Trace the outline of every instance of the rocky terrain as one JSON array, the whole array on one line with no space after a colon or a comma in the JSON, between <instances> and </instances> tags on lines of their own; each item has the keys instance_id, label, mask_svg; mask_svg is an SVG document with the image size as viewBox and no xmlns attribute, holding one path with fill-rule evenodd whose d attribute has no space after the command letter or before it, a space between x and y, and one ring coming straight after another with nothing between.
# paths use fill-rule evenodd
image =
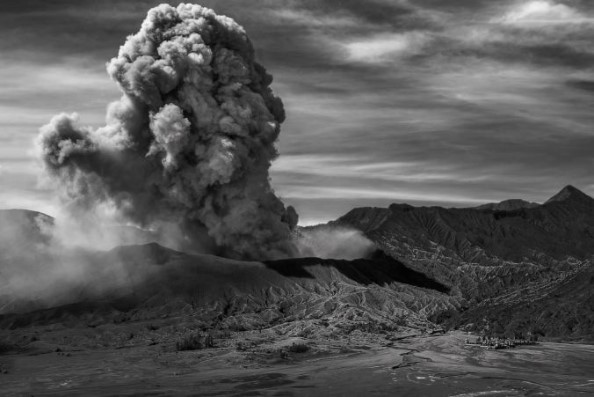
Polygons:
<instances>
[{"instance_id":1,"label":"rocky terrain","mask_svg":"<svg viewBox=\"0 0 594 397\"><path fill-rule=\"evenodd\" d=\"M428 319L446 310L454 310L457 304L447 286L379 251L369 257L351 261L314 258L300 258L260 263L236 261L209 255L194 255L169 249L155 243L120 246L105 251L86 248L64 249L56 246L48 236L54 220L42 214L26 211L7 211L0 214L7 239L2 253L0 275L0 329L13 330L57 324L74 327L155 320L165 318L190 319L204 329L243 331L273 328L283 335L327 335L348 333L356 329L372 332L398 331L404 333L431 332L439 327ZM36 241L27 247L16 244L11 238L17 241Z\"/></svg>"},{"instance_id":2,"label":"rocky terrain","mask_svg":"<svg viewBox=\"0 0 594 397\"><path fill-rule=\"evenodd\" d=\"M273 395L290 390L287 395L308 395L312 390L331 396L359 390L393 391L395 382L413 394L446 395L469 393L568 395L590 391L588 346L550 344L522 353L489 353L461 348L463 334L441 334L449 329L512 335L531 331L544 340L594 341L594 265L594 199L569 186L540 206L518 200L466 209L427 208L395 203L388 208L357 208L331 223L301 230L324 231L314 236L330 235L334 229L356 228L376 244L377 249L366 257L352 260L300 258L251 263L173 250L150 240L156 236L124 226L116 229L128 244L106 249L59 246L53 235L55 221L47 215L25 210L0 211L0 375L7 394L63 394L118 395L142 391L166 394L188 394L190 390L219 395ZM537 360L563 356L559 364L544 366ZM362 370L366 375L363 383L352 382Z\"/></svg>"},{"instance_id":3,"label":"rocky terrain","mask_svg":"<svg viewBox=\"0 0 594 397\"><path fill-rule=\"evenodd\" d=\"M594 245L594 200L574 187L568 186L541 205L515 200L466 209L449 209L438 207L425 207L417 208L404 204L394 204L387 208L356 208L325 227L349 226L361 230L387 254L449 287L459 303L457 310L442 313L431 319L449 326L465 326L474 330L488 329L499 333L531 330L550 337L594 338L592 323L594 319L592 284Z\"/></svg>"},{"instance_id":4,"label":"rocky terrain","mask_svg":"<svg viewBox=\"0 0 594 397\"><path fill-rule=\"evenodd\" d=\"M424 330L436 328L427 318L431 315L454 307L448 294L448 288L393 259L380 254L374 258L351 261L331 260L308 258L263 263L234 261L206 255L190 255L172 250L153 244L119 247L107 252L87 252L77 257L93 275L90 279L74 280L51 286L68 292L53 294L54 303L47 304L48 300L3 302L4 314L0 316L0 327L6 329L60 323L79 325L98 324L122 321L145 321L167 317L192 316L206 325L221 329L248 330L277 327L285 333L305 334L319 332L320 323L325 333L362 329L370 331L393 330ZM102 269L113 263L122 264L114 274L106 274ZM92 284L92 280L100 280L104 283L101 288Z\"/></svg>"},{"instance_id":5,"label":"rocky terrain","mask_svg":"<svg viewBox=\"0 0 594 397\"><path fill-rule=\"evenodd\" d=\"M546 337L593 339L594 319L594 270L591 259L594 254L594 199L569 186L542 205L515 200L468 209L451 209L394 204L387 208L357 208L335 221L314 228L330 230L346 226L361 230L379 249L369 257L350 261L314 258L301 258L263 262L241 262L208 255L195 255L168 249L156 243L133 244L106 250L75 249L61 250L52 245L50 237L54 219L40 213L14 210L0 212L2 241L0 279L0 327L6 330L59 323L81 326L128 321L148 321L165 317L187 317L198 321L202 327L242 331L274 328L284 335L328 335L352 332L356 329L371 332L430 333L439 328L464 327L471 330L504 333L534 331Z\"/></svg>"}]
</instances>

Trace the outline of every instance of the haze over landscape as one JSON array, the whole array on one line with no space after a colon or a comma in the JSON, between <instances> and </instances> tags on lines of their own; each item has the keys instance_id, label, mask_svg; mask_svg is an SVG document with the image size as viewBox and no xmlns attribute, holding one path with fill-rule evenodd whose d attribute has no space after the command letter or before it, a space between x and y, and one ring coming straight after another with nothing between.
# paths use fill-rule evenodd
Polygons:
<instances>
[{"instance_id":1,"label":"haze over landscape","mask_svg":"<svg viewBox=\"0 0 594 397\"><path fill-rule=\"evenodd\" d=\"M249 4L239 1L205 1L219 13L240 20L252 39L258 59L274 77L273 91L284 100L287 117L278 140L279 157L271 170L272 186L285 202L296 207L303 225L333 219L358 205L387 205L393 202L460 207L515 198L539 202L570 182L590 195L594 190L590 177L592 168L592 38L594 7L589 1L419 1L350 1L265 1ZM59 112L79 112L81 125L103 126L106 106L121 95L105 71L105 63L113 57L126 36L135 32L151 6L159 1L82 1L37 2L4 2L0 5L2 62L0 178L1 185L0 208L22 207L57 214L50 188L37 184L38 170L30 144L41 126Z\"/></svg>"},{"instance_id":2,"label":"haze over landscape","mask_svg":"<svg viewBox=\"0 0 594 397\"><path fill-rule=\"evenodd\" d=\"M203 5L146 1L29 1L0 4L0 85L0 373L0 395L119 395L342 396L348 395L499 396L572 396L594 394L594 186L593 181L594 6L584 0L420 1L206 1Z\"/></svg>"}]
</instances>

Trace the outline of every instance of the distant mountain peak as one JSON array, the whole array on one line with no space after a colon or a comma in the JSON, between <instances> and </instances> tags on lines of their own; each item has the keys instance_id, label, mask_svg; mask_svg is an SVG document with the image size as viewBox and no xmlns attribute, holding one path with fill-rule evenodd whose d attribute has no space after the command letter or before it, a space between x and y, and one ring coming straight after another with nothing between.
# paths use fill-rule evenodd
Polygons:
<instances>
[{"instance_id":1,"label":"distant mountain peak","mask_svg":"<svg viewBox=\"0 0 594 397\"><path fill-rule=\"evenodd\" d=\"M498 203L490 203L475 207L472 209L480 210L503 211L512 211L521 209L538 207L539 204L531 202L526 201L521 199L508 199L510 200L505 200Z\"/></svg>"},{"instance_id":2,"label":"distant mountain peak","mask_svg":"<svg viewBox=\"0 0 594 397\"><path fill-rule=\"evenodd\" d=\"M583 200L594 201L592 198L573 186L571 185L566 185L563 189L546 201L545 205L546 204L554 202L561 202L569 200Z\"/></svg>"}]
</instances>

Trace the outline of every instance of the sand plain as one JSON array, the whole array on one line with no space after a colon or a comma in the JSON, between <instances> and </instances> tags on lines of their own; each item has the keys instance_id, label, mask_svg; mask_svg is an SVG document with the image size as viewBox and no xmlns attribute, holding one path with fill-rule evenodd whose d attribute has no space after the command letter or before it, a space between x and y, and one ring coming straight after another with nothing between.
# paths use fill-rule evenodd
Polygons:
<instances>
[{"instance_id":1,"label":"sand plain","mask_svg":"<svg viewBox=\"0 0 594 397\"><path fill-rule=\"evenodd\" d=\"M357 331L340 337L311 339L276 335L267 330L228 334L215 341L215 347L199 350L177 351L174 344L144 337L131 331L127 338L114 339L114 334L100 328L82 330L47 327L43 329L27 329L19 330L24 341L19 348L0 355L0 395L56 396L79 395L93 396L172 395L197 396L359 396L363 395L390 396L565 396L594 395L594 345L543 342L538 345L498 351L464 346L466 335L460 332L450 332L443 335L412 335L403 338L392 335L370 334ZM306 345L307 352L291 352L291 345Z\"/></svg>"}]
</instances>

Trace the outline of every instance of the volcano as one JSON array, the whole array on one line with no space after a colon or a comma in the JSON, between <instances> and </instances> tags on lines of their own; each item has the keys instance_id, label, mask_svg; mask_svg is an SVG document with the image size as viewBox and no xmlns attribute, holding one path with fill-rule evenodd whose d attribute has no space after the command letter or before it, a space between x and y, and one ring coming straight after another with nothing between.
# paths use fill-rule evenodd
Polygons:
<instances>
[{"instance_id":1,"label":"volcano","mask_svg":"<svg viewBox=\"0 0 594 397\"><path fill-rule=\"evenodd\" d=\"M16 247L11 236L35 243L35 249L3 250L2 274L5 287L0 298L1 326L7 329L66 321L70 324L102 323L124 318L133 321L145 321L165 315L172 317L190 315L224 326L232 325L245 330L283 325L285 329L316 328L316 319L340 329L346 325L368 329L415 329L425 332L442 327L489 327L511 332L515 329L534 329L550 337L592 337L592 257L594 253L594 199L569 185L543 204L522 206L486 206L464 209L451 209L393 204L387 208L357 208L320 228L357 228L376 244L377 250L368 257L349 261L317 258L298 258L261 262L243 262L207 255L188 254L145 241L151 235L140 234L138 243L102 251L80 249L61 254L45 249L54 219L40 213L14 210L1 213L1 229L15 231L3 245ZM12 290L10 277L25 276L32 280L44 280L43 288L35 288L27 295ZM84 270L82 277L53 277L61 261L74 263ZM570 303L573 309L559 309Z\"/></svg>"},{"instance_id":2,"label":"volcano","mask_svg":"<svg viewBox=\"0 0 594 397\"><path fill-rule=\"evenodd\" d=\"M56 221L47 215L25 210L0 211L3 249L0 264L0 370L6 371L47 362L47 354L74 358L67 372L70 379L84 379L80 369L89 366L102 375L106 371L98 364L107 358L126 374L126 362L150 357L161 370L158 381L167 385L167 393L174 394L193 386L205 392L215 387L227 393L231 384L259 389L273 387L258 378L222 379L231 364L254 370L312 359L314 363L327 353L369 354L366 349L406 348L408 343L415 343L415 349L430 349L433 354L458 354L449 334L442 340L434 336L453 329L507 335L530 332L548 340L594 341L593 243L594 199L569 186L542 205L519 202L460 209L393 204L386 208L356 208L333 222L315 227L329 233L334 229L356 228L375 243L377 249L366 257L353 260L326 259L311 257L264 261L242 261L172 249L148 240L155 236L132 228L125 234L132 243L105 250L57 247L52 235ZM134 373L106 386L100 378L72 389L96 395L117 394L127 387L136 392L155 390L143 373ZM204 375L186 374L183 383L169 381L162 371L170 365L187 369L192 356ZM396 353L401 366L418 365L420 358L406 358L413 350ZM40 385L53 384L64 375L57 365ZM22 390L24 380L17 377L5 384L12 390ZM416 343L432 335L440 345L431 347ZM286 375L266 373L266 377L285 379ZM205 353L178 354L188 348ZM27 364L10 364L13 356ZM373 363L387 365L378 355ZM360 361L341 364L360 366Z\"/></svg>"}]
</instances>

